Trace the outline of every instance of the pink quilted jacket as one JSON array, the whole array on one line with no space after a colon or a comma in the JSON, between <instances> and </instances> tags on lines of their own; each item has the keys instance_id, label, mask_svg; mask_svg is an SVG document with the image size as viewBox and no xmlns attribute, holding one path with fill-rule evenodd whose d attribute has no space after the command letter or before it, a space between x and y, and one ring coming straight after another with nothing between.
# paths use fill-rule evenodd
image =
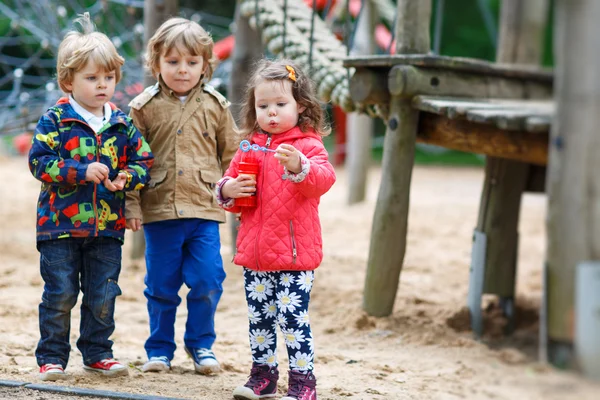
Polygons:
<instances>
[{"instance_id":1,"label":"pink quilted jacket","mask_svg":"<svg viewBox=\"0 0 600 400\"><path fill-rule=\"evenodd\" d=\"M257 179L257 207L227 207L228 203L222 204L226 210L235 213L241 212L241 223L237 238L237 250L233 263L258 271L307 270L312 270L318 267L323 257L321 230L318 212L320 197L330 189L336 179L333 167L328 160L328 156L321 139L314 131L304 132L296 127L287 132L271 136L263 133L254 133L250 142L273 149L282 143L291 144L306 156L303 167L303 173L286 177L284 169L273 156L272 152L255 151L255 155L259 162L260 167ZM222 180L238 177L238 165L244 152L238 150Z\"/></svg>"}]
</instances>

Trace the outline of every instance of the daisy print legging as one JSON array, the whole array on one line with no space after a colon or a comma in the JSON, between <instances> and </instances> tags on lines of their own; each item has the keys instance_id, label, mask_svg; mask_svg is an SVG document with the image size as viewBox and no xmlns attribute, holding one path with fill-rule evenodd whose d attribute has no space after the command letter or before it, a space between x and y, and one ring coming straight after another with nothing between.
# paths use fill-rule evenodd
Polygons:
<instances>
[{"instance_id":1,"label":"daisy print legging","mask_svg":"<svg viewBox=\"0 0 600 400\"><path fill-rule=\"evenodd\" d=\"M248 305L249 331L250 344L253 362L264 365L277 366L276 348L277 336L277 326L279 326L284 336L289 358L290 370L303 371L312 371L314 354L313 342L308 313L308 306L315 272L308 271L255 272L244 267L245 292Z\"/></svg>"}]
</instances>

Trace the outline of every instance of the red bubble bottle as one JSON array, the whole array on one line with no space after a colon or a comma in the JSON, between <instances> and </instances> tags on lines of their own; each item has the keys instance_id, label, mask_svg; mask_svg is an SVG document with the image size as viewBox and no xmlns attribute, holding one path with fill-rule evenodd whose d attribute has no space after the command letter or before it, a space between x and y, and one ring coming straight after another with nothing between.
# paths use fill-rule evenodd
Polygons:
<instances>
[{"instance_id":1,"label":"red bubble bottle","mask_svg":"<svg viewBox=\"0 0 600 400\"><path fill-rule=\"evenodd\" d=\"M257 159L255 155L255 151L250 150L243 153L242 161L239 164L239 168L238 175L249 175L256 181L258 176L259 168L259 164ZM256 197L256 190L250 197L235 198L235 205L242 207L255 207L257 202Z\"/></svg>"}]
</instances>

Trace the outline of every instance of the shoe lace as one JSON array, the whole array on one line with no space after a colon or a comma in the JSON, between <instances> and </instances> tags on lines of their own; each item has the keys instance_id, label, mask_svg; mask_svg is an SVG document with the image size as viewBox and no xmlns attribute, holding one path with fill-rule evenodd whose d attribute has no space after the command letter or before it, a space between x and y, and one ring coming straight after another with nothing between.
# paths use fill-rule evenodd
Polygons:
<instances>
[{"instance_id":1,"label":"shoe lace","mask_svg":"<svg viewBox=\"0 0 600 400\"><path fill-rule=\"evenodd\" d=\"M198 348L200 349L195 349L195 354L196 352L197 357L201 358L204 357L215 357L214 353L212 350L203 348Z\"/></svg>"},{"instance_id":2,"label":"shoe lace","mask_svg":"<svg viewBox=\"0 0 600 400\"><path fill-rule=\"evenodd\" d=\"M314 380L310 380L308 376L304 376L300 374L299 375L293 375L290 377L290 381L288 389L288 396L295 397L299 399L303 399L308 394L312 392L315 388L316 384Z\"/></svg>"},{"instance_id":3,"label":"shoe lace","mask_svg":"<svg viewBox=\"0 0 600 400\"><path fill-rule=\"evenodd\" d=\"M252 367L247 385L245 386L253 387L261 383L265 378L270 380L271 376L269 372L269 370L265 370L264 368L256 367Z\"/></svg>"}]
</instances>

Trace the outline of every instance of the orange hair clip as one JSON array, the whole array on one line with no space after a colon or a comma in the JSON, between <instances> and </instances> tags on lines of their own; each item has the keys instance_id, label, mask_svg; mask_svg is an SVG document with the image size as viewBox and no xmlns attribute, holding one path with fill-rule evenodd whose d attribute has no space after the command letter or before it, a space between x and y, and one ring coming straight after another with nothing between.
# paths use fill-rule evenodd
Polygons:
<instances>
[{"instance_id":1,"label":"orange hair clip","mask_svg":"<svg viewBox=\"0 0 600 400\"><path fill-rule=\"evenodd\" d=\"M288 72L289 72L288 76L292 81L296 82L297 78L295 69L291 66L290 65L286 65L285 67Z\"/></svg>"}]
</instances>

